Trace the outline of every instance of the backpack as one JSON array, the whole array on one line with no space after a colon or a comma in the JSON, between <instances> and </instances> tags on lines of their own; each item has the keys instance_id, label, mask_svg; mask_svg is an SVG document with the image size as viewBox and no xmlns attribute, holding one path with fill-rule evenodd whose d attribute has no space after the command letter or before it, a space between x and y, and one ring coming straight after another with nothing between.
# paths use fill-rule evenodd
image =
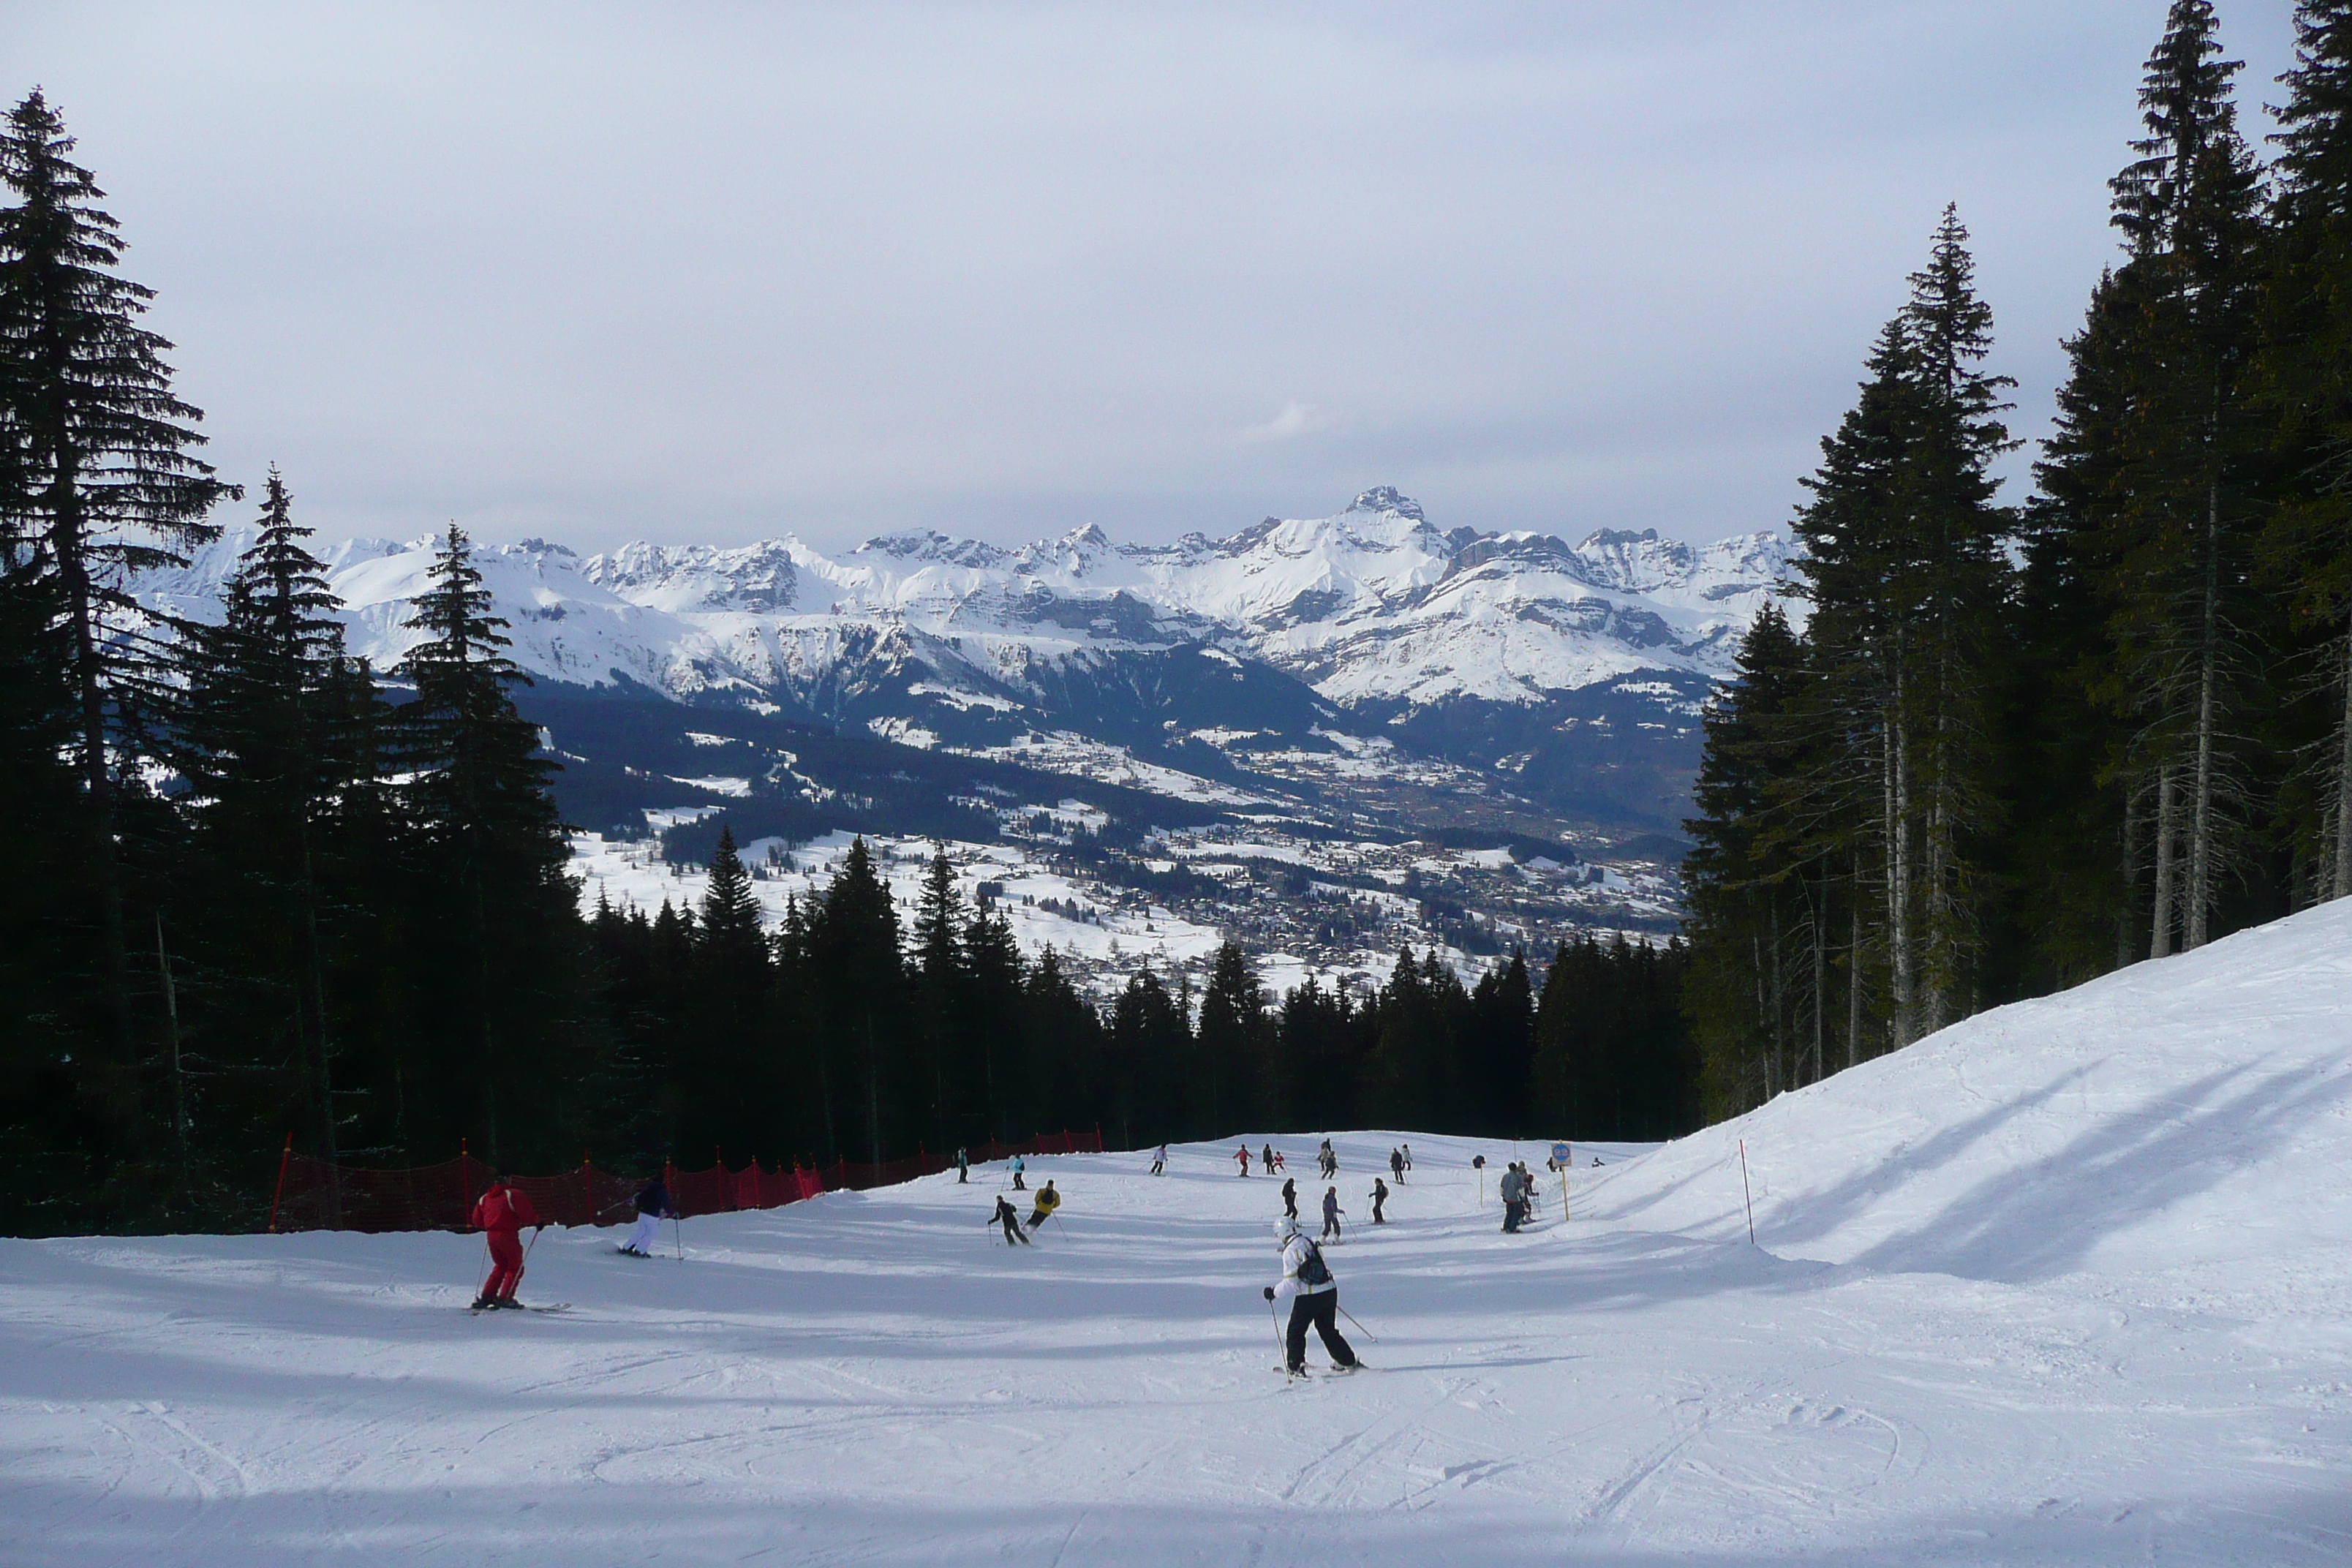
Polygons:
<instances>
[{"instance_id":1,"label":"backpack","mask_svg":"<svg viewBox=\"0 0 2352 1568\"><path fill-rule=\"evenodd\" d=\"M1311 1239L1307 1242L1308 1250L1299 1266L1297 1277L1302 1286L1316 1289L1333 1283L1333 1277L1320 1254L1318 1246Z\"/></svg>"}]
</instances>

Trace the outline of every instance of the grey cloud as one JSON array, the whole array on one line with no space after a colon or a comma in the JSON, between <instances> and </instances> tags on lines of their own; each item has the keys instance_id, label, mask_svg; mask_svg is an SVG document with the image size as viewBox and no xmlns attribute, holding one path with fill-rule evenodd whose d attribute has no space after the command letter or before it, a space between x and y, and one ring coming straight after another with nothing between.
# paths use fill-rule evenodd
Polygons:
<instances>
[{"instance_id":1,"label":"grey cloud","mask_svg":"<svg viewBox=\"0 0 2352 1568\"><path fill-rule=\"evenodd\" d=\"M793 529L823 544L918 523L1009 541L1092 521L1138 538L1329 511L1369 483L1400 484L1444 522L1554 530L1644 525L1695 538L1782 520L1946 199L1971 224L2027 434L2039 430L2087 288L2112 250L2104 182L2126 154L2139 66L2163 19L2160 1L1118 8L1018 5L141 6L18 2L0 13L0 57L62 105L133 245L130 271L163 291L156 313L231 478L281 461L322 530L412 534L455 516L493 538L544 532L591 550L632 536L727 542ZM2286 61L2287 0L2225 7L2252 104Z\"/></svg>"}]
</instances>

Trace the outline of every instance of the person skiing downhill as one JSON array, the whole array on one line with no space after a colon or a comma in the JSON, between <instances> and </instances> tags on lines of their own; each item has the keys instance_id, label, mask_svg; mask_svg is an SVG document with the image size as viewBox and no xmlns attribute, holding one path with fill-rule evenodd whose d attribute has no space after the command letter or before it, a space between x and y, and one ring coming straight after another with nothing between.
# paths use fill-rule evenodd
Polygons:
<instances>
[{"instance_id":1,"label":"person skiing downhill","mask_svg":"<svg viewBox=\"0 0 2352 1568\"><path fill-rule=\"evenodd\" d=\"M1286 1165L1284 1152L1277 1150L1271 1150L1268 1170L1273 1173L1286 1173Z\"/></svg>"},{"instance_id":2,"label":"person skiing downhill","mask_svg":"<svg viewBox=\"0 0 2352 1568\"><path fill-rule=\"evenodd\" d=\"M958 1184L968 1184L969 1170L969 1163L966 1148L960 1146L957 1152L955 1163L958 1173Z\"/></svg>"},{"instance_id":3,"label":"person skiing downhill","mask_svg":"<svg viewBox=\"0 0 2352 1568\"><path fill-rule=\"evenodd\" d=\"M1286 1217L1295 1221L1297 1215L1296 1179L1286 1178L1281 1193L1285 1205Z\"/></svg>"},{"instance_id":4,"label":"person skiing downhill","mask_svg":"<svg viewBox=\"0 0 2352 1568\"><path fill-rule=\"evenodd\" d=\"M1013 1189L1026 1191L1024 1177L1025 1167L1023 1157L1017 1154L1013 1157L1010 1167Z\"/></svg>"},{"instance_id":5,"label":"person skiing downhill","mask_svg":"<svg viewBox=\"0 0 2352 1568\"><path fill-rule=\"evenodd\" d=\"M1525 1195L1529 1178L1521 1172L1517 1163L1514 1162L1507 1167L1499 1186L1505 1211L1503 1229L1506 1234L1517 1234L1525 1217Z\"/></svg>"},{"instance_id":6,"label":"person skiing downhill","mask_svg":"<svg viewBox=\"0 0 2352 1568\"><path fill-rule=\"evenodd\" d=\"M1008 1245L1015 1243L1029 1245L1029 1238L1021 1233L1017 1212L1000 1193L995 1201L995 1208L991 1223L1001 1225Z\"/></svg>"},{"instance_id":7,"label":"person skiing downhill","mask_svg":"<svg viewBox=\"0 0 2352 1568\"><path fill-rule=\"evenodd\" d=\"M1336 1193L1336 1186L1328 1186L1323 1201L1324 1228L1322 1235L1324 1239L1339 1239L1341 1232L1339 1216L1344 1212L1339 1206Z\"/></svg>"},{"instance_id":8,"label":"person skiing downhill","mask_svg":"<svg viewBox=\"0 0 2352 1568\"><path fill-rule=\"evenodd\" d=\"M477 1310L520 1307L514 1294L523 1273L524 1249L518 1237L520 1229L527 1226L536 1231L545 1228L527 1196L511 1184L510 1178L501 1171L477 1204L470 1215L470 1226L486 1233L492 1261L491 1270L473 1307Z\"/></svg>"},{"instance_id":9,"label":"person skiing downhill","mask_svg":"<svg viewBox=\"0 0 2352 1568\"><path fill-rule=\"evenodd\" d=\"M1389 1160L1390 1168L1393 1178L1402 1185L1404 1180L1404 1163L1401 1150L1392 1148Z\"/></svg>"},{"instance_id":10,"label":"person skiing downhill","mask_svg":"<svg viewBox=\"0 0 2352 1568\"><path fill-rule=\"evenodd\" d=\"M1150 1173L1156 1176L1163 1173L1167 1156L1167 1145L1163 1142L1159 1148L1151 1167Z\"/></svg>"},{"instance_id":11,"label":"person skiing downhill","mask_svg":"<svg viewBox=\"0 0 2352 1568\"><path fill-rule=\"evenodd\" d=\"M1272 1174L1276 1168L1276 1153L1269 1142L1264 1145L1261 1156L1261 1167L1264 1173Z\"/></svg>"},{"instance_id":12,"label":"person skiing downhill","mask_svg":"<svg viewBox=\"0 0 2352 1568\"><path fill-rule=\"evenodd\" d=\"M1317 1246L1293 1221L1286 1219L1276 1223L1276 1236L1283 1249L1281 1279L1276 1285L1265 1288L1263 1294L1269 1302L1290 1300L1291 1307L1285 1341L1286 1370L1290 1376L1305 1376L1306 1335L1310 1323L1316 1330L1339 1373L1354 1372L1360 1364L1353 1350L1336 1327L1337 1302L1336 1283Z\"/></svg>"},{"instance_id":13,"label":"person skiing downhill","mask_svg":"<svg viewBox=\"0 0 2352 1568\"><path fill-rule=\"evenodd\" d=\"M635 1195L636 1220L631 1235L617 1249L622 1253L639 1258L652 1257L650 1249L656 1240L660 1219L673 1216L675 1210L664 1182L657 1176L647 1183Z\"/></svg>"},{"instance_id":14,"label":"person skiing downhill","mask_svg":"<svg viewBox=\"0 0 2352 1568\"><path fill-rule=\"evenodd\" d=\"M1251 1159L1251 1153L1244 1144L1237 1149L1235 1156L1238 1163L1240 1175L1244 1178L1248 1177Z\"/></svg>"},{"instance_id":15,"label":"person skiing downhill","mask_svg":"<svg viewBox=\"0 0 2352 1568\"><path fill-rule=\"evenodd\" d=\"M1412 1170L1413 1163L1409 1143L1404 1143L1400 1146L1404 1172L1408 1173Z\"/></svg>"},{"instance_id":16,"label":"person skiing downhill","mask_svg":"<svg viewBox=\"0 0 2352 1568\"><path fill-rule=\"evenodd\" d=\"M1034 1194L1034 1212L1027 1223L1029 1228L1034 1234L1052 1216L1061 1202L1060 1194L1055 1191L1053 1179L1049 1178L1043 1188Z\"/></svg>"},{"instance_id":17,"label":"person skiing downhill","mask_svg":"<svg viewBox=\"0 0 2352 1568\"><path fill-rule=\"evenodd\" d=\"M1389 1189L1381 1180L1376 1176L1374 1187L1369 1194L1372 1204L1372 1224L1385 1224L1383 1205L1389 1194Z\"/></svg>"}]
</instances>

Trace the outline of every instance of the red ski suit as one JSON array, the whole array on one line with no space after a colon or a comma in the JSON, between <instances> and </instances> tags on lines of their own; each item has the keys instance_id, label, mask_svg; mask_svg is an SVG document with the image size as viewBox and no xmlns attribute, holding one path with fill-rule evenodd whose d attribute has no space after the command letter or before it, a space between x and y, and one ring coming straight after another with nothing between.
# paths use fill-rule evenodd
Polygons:
<instances>
[{"instance_id":1,"label":"red ski suit","mask_svg":"<svg viewBox=\"0 0 2352 1568\"><path fill-rule=\"evenodd\" d=\"M480 1294L487 1299L512 1300L523 1272L524 1250L519 1239L520 1228L538 1226L541 1223L528 1197L511 1185L494 1185L477 1204L470 1217L473 1227L486 1232L493 1265Z\"/></svg>"}]
</instances>

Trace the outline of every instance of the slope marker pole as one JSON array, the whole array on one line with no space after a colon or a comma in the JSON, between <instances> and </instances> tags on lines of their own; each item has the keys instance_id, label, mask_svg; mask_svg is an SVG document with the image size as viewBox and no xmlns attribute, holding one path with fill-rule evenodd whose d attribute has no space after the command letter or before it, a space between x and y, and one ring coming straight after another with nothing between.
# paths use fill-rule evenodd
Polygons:
<instances>
[{"instance_id":1,"label":"slope marker pole","mask_svg":"<svg viewBox=\"0 0 2352 1568\"><path fill-rule=\"evenodd\" d=\"M1750 1188L1743 1138L1738 1144L1743 1181L1743 1196L1746 1208L1748 1227L1751 1245L1755 1245L1752 1206L1752 1192Z\"/></svg>"}]
</instances>

